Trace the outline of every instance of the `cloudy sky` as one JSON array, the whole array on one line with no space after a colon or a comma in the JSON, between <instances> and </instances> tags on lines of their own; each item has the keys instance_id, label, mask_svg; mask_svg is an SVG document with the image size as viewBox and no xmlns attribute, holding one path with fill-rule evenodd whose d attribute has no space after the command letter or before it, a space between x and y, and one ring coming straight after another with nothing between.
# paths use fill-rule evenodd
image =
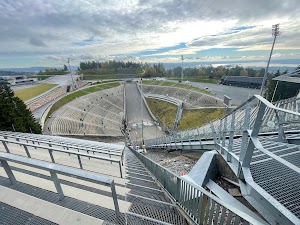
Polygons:
<instances>
[{"instance_id":1,"label":"cloudy sky","mask_svg":"<svg viewBox=\"0 0 300 225\"><path fill-rule=\"evenodd\" d=\"M180 62L180 55L184 55L185 61L196 61L203 62L220 61L231 62L236 61L259 62L268 58L273 39L271 30L273 24L280 23L281 35L277 37L273 55L273 59L290 60L297 61L300 57L300 13L299 0L137 0L0 0L0 68L40 66L61 66L67 62L67 58L71 58L71 65L78 66L80 61L95 60L126 60L148 62Z\"/></svg>"}]
</instances>

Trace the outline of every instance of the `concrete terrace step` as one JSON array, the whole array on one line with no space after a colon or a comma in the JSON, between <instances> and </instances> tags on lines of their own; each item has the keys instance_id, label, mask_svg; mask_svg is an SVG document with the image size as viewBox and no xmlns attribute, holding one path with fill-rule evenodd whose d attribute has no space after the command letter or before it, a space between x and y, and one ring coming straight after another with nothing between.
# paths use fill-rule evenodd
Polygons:
<instances>
[{"instance_id":1,"label":"concrete terrace step","mask_svg":"<svg viewBox=\"0 0 300 225\"><path fill-rule=\"evenodd\" d=\"M66 225L72 224L73 225L98 224L103 224L104 221L81 213L71 210L61 206L56 205L40 199L33 197L0 185L0 202L4 203L8 205L19 209L44 219L50 221L55 224Z\"/></svg>"}]
</instances>

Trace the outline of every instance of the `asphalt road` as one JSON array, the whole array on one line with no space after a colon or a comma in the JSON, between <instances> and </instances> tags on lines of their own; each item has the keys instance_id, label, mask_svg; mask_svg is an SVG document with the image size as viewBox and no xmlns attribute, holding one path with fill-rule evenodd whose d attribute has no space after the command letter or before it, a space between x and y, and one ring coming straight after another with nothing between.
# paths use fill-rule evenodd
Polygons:
<instances>
[{"instance_id":1,"label":"asphalt road","mask_svg":"<svg viewBox=\"0 0 300 225\"><path fill-rule=\"evenodd\" d=\"M156 126L143 101L141 101L141 96L135 82L125 82L126 102L126 111L128 126L130 129L131 140L134 142L142 140L142 129L141 122L143 119L143 133L144 139L149 139L158 137L163 136L163 134L160 129Z\"/></svg>"},{"instance_id":2,"label":"asphalt road","mask_svg":"<svg viewBox=\"0 0 300 225\"><path fill-rule=\"evenodd\" d=\"M56 75L49 78L40 82L41 83L48 83L57 84L61 86L67 85L71 85L72 83L72 78L73 78L74 82L79 76L79 75L72 74L72 75L71 77L71 72L70 74L64 75Z\"/></svg>"},{"instance_id":3,"label":"asphalt road","mask_svg":"<svg viewBox=\"0 0 300 225\"><path fill-rule=\"evenodd\" d=\"M223 100L224 99L224 95L226 95L232 99L231 104L237 106L241 104L247 100L247 99L255 94L260 94L260 89L256 89L237 87L224 85L207 83L191 82L187 84L209 91L214 94L215 94L215 96ZM177 81L172 81L175 82L179 82Z\"/></svg>"}]
</instances>

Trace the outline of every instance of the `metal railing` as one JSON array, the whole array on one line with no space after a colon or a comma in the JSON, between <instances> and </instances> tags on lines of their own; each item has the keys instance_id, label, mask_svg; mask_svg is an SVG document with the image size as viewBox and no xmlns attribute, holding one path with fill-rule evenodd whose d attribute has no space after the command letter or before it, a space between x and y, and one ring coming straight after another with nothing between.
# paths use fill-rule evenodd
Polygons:
<instances>
[{"instance_id":1,"label":"metal railing","mask_svg":"<svg viewBox=\"0 0 300 225\"><path fill-rule=\"evenodd\" d=\"M111 189L112 197L115 209L116 221L120 221L120 213L115 186L114 180L100 175L95 173L84 171L77 169L55 164L53 163L48 163L44 161L29 158L8 153L0 153L0 160L1 164L5 171L12 185L17 182L16 178L13 173L11 168L8 163L8 161L16 163L43 170L49 171L51 176L51 180L52 180L59 196L59 201L63 200L65 196L58 177L57 174L65 175L70 177L79 179L102 185L109 186Z\"/></svg>"},{"instance_id":2,"label":"metal railing","mask_svg":"<svg viewBox=\"0 0 300 225\"><path fill-rule=\"evenodd\" d=\"M151 98L159 100L165 101L178 106L182 105L183 102L180 100L176 99L172 97L156 94L144 94L145 98Z\"/></svg>"},{"instance_id":3,"label":"metal railing","mask_svg":"<svg viewBox=\"0 0 300 225\"><path fill-rule=\"evenodd\" d=\"M261 103L266 106L266 110L264 111L263 122L261 123L259 133L274 132L279 132L283 135L284 130L296 130L300 129L299 116L296 111L291 111L297 109L296 103L293 103L293 107L287 107L291 110L286 109L286 105L278 104L280 107L275 106L259 95L254 95L244 103L222 118L213 122L205 124L204 126L193 129L187 130L165 137L145 141L148 147L167 147L171 143L175 143L179 145L185 142L201 141L202 140L213 139L213 133L219 130L226 130L226 134L230 131L234 131L234 135L242 135L244 128L244 121L245 119L249 120L249 128L253 128L254 125L257 119L257 115L259 110L259 106ZM285 101L286 104L290 104L291 101ZM211 130L213 124L215 131ZM297 101L294 98L293 101Z\"/></svg>"},{"instance_id":4,"label":"metal railing","mask_svg":"<svg viewBox=\"0 0 300 225\"><path fill-rule=\"evenodd\" d=\"M244 103L245 107L245 112L244 121L237 126L235 119L236 110L219 121L219 126L217 129L214 123L211 123L212 135L216 146L220 151L221 154L226 154L225 158L230 162L231 158L235 158L238 163L243 167L249 167L254 149L259 147L260 143L258 139L258 134L269 132L276 131L277 137L277 141L282 142L286 142L285 131L288 130L293 130L293 128L299 129L300 117L300 113L277 107L272 104L257 94ZM234 138L236 136L242 136L239 158L236 154L232 153ZM250 115L251 112L250 103L255 100L259 101L257 109L255 113L253 121ZM270 120L270 113L266 115L266 111L270 111L274 114Z\"/></svg>"},{"instance_id":5,"label":"metal railing","mask_svg":"<svg viewBox=\"0 0 300 225\"><path fill-rule=\"evenodd\" d=\"M61 147L69 149L70 148L77 150L86 151L87 153L91 152L92 153L100 153L104 155L108 155L111 159L111 156L118 156L121 158L123 163L123 155L124 151L122 152L118 151L114 151L113 149L90 149L92 148L74 146L66 144L61 143L57 143L53 142L51 143L48 141L44 140L34 139L26 137L18 136L12 134L6 133L8 134L1 134L0 132L0 136L3 136L5 140L6 139L11 138L16 140L17 141L22 140L27 142L27 144L30 140L32 143L33 144L37 143L39 145L44 144L48 145Z\"/></svg>"},{"instance_id":6,"label":"metal railing","mask_svg":"<svg viewBox=\"0 0 300 225\"><path fill-rule=\"evenodd\" d=\"M258 220L250 216L244 212L225 202L218 198L201 187L192 183L184 178L179 176L159 165L155 162L143 155L135 151L133 151L136 156L157 179L158 181L176 202L196 224L258 224L268 224Z\"/></svg>"},{"instance_id":7,"label":"metal railing","mask_svg":"<svg viewBox=\"0 0 300 225\"><path fill-rule=\"evenodd\" d=\"M8 135L16 137L16 138L21 137L28 139L28 141L35 141L37 142L42 141L46 141L53 144L57 143L62 144L63 144L67 147L71 147L75 146L80 147L84 147L92 149L97 149L110 150L116 152L120 152L124 150L123 146L116 144L107 143L84 140L77 139L58 136L45 135L37 134L33 134L16 132L4 131L0 131L0 135L3 136Z\"/></svg>"},{"instance_id":8,"label":"metal railing","mask_svg":"<svg viewBox=\"0 0 300 225\"><path fill-rule=\"evenodd\" d=\"M23 146L27 156L31 159L31 155L28 147L38 148L44 150L48 151L50 157L52 162L55 163L53 152L57 152L66 153L70 155L76 155L77 157L80 168L83 169L83 165L81 159L81 157L92 158L94 159L108 161L112 163L118 163L119 167L120 177L123 178L122 169L122 162L121 158L119 159L115 159L101 156L93 155L89 153L82 153L78 151L74 151L56 148L52 147L51 143L49 146L44 146L33 144L26 143L18 141L14 141L6 139L1 139L0 137L0 140L2 143L7 153L11 153L11 151L8 146L7 144L9 143L11 144L15 144Z\"/></svg>"}]
</instances>

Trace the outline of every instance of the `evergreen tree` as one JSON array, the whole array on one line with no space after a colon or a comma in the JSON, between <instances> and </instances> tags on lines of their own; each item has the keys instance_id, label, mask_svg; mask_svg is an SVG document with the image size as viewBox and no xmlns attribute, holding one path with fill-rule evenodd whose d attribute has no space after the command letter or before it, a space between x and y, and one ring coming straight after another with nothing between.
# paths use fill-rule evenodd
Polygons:
<instances>
[{"instance_id":1,"label":"evergreen tree","mask_svg":"<svg viewBox=\"0 0 300 225\"><path fill-rule=\"evenodd\" d=\"M268 101L271 101L274 94L273 102L284 99L290 98L296 96L299 91L300 87L300 84L298 83L293 83L281 81L278 81L278 86L277 84L276 92L275 89L277 81L272 79L276 77L284 74L288 72L286 70L284 73L280 73L279 69L274 75L268 77L267 81L266 82L266 90L264 96ZM275 91L275 95L274 92L274 90Z\"/></svg>"},{"instance_id":2,"label":"evergreen tree","mask_svg":"<svg viewBox=\"0 0 300 225\"><path fill-rule=\"evenodd\" d=\"M31 133L29 132L37 133L41 133L41 128L38 122L34 119L30 110L26 106L23 101L14 95L14 93L9 86L5 85L0 87L0 130L23 132Z\"/></svg>"}]
</instances>

